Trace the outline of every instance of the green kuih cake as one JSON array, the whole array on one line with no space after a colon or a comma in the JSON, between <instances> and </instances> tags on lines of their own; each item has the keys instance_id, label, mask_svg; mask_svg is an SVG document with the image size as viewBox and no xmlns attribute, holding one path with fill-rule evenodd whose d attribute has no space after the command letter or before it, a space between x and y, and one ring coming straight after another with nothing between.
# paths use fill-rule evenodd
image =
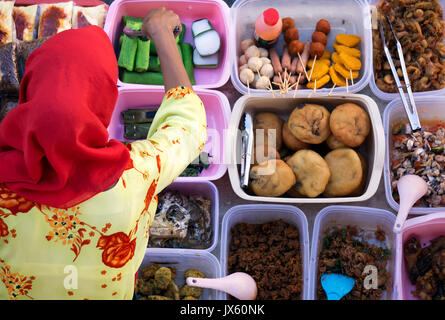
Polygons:
<instances>
[{"instance_id":1,"label":"green kuih cake","mask_svg":"<svg viewBox=\"0 0 445 320\"><path fill-rule=\"evenodd\" d=\"M138 42L136 55L135 62L135 71L138 72L144 72L148 70L149 68L150 49L151 41L149 40L144 40L140 38L138 38Z\"/></svg>"},{"instance_id":2,"label":"green kuih cake","mask_svg":"<svg viewBox=\"0 0 445 320\"><path fill-rule=\"evenodd\" d=\"M118 66L124 68L129 71L133 71L134 67L136 54L137 50L138 40L137 38L131 38L125 35L124 34L122 44L118 60Z\"/></svg>"}]
</instances>

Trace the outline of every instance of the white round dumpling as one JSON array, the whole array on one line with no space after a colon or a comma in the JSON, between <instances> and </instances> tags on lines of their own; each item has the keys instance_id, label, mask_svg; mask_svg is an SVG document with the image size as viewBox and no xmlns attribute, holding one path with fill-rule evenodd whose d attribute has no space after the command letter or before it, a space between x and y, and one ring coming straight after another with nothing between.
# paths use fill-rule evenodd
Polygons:
<instances>
[{"instance_id":1,"label":"white round dumpling","mask_svg":"<svg viewBox=\"0 0 445 320\"><path fill-rule=\"evenodd\" d=\"M274 70L272 65L270 64L264 64L260 70L260 74L269 78L269 79L273 77L274 75Z\"/></svg>"},{"instance_id":2,"label":"white round dumpling","mask_svg":"<svg viewBox=\"0 0 445 320\"><path fill-rule=\"evenodd\" d=\"M249 57L248 64L247 62L249 68L253 71L259 71L263 65L263 64L262 60L258 57L251 57L250 59Z\"/></svg>"},{"instance_id":3,"label":"white round dumpling","mask_svg":"<svg viewBox=\"0 0 445 320\"><path fill-rule=\"evenodd\" d=\"M258 89L268 89L270 84L270 80L269 78L265 76L262 76L256 81L255 86Z\"/></svg>"},{"instance_id":4,"label":"white round dumpling","mask_svg":"<svg viewBox=\"0 0 445 320\"><path fill-rule=\"evenodd\" d=\"M246 39L242 41L240 46L242 51L243 52L245 53L248 48L254 45L254 43L253 39Z\"/></svg>"},{"instance_id":5,"label":"white round dumpling","mask_svg":"<svg viewBox=\"0 0 445 320\"><path fill-rule=\"evenodd\" d=\"M245 54L248 60L249 59L252 57L260 57L260 53L258 48L257 47L253 45L254 46L250 46L246 51Z\"/></svg>"},{"instance_id":6,"label":"white round dumpling","mask_svg":"<svg viewBox=\"0 0 445 320\"><path fill-rule=\"evenodd\" d=\"M259 56L261 57L265 57L267 58L269 54L267 49L263 48L258 48L259 50Z\"/></svg>"},{"instance_id":7,"label":"white round dumpling","mask_svg":"<svg viewBox=\"0 0 445 320\"><path fill-rule=\"evenodd\" d=\"M240 78L241 82L247 85L247 83L251 84L254 80L254 75L253 71L248 68L246 68L240 71Z\"/></svg>"}]
</instances>

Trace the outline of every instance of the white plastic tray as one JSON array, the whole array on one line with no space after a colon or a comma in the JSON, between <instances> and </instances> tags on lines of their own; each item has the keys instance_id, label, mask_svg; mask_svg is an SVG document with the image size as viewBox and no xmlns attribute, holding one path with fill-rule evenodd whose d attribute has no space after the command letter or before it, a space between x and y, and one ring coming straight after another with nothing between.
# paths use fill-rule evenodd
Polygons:
<instances>
[{"instance_id":1,"label":"white plastic tray","mask_svg":"<svg viewBox=\"0 0 445 320\"><path fill-rule=\"evenodd\" d=\"M206 274L207 278L217 278L221 277L221 268L218 259L210 253L204 251L198 252L191 252L187 250L177 249L170 250L166 249L162 249L154 251L153 249L147 249L145 256L139 270L140 270L152 264L160 264L166 267L175 267L177 272L175 282L180 289L185 283L184 275L186 270L191 269L196 269ZM202 294L199 300L222 300L222 293L219 291L211 289L204 289ZM140 271L137 277L141 277Z\"/></svg>"},{"instance_id":2,"label":"white plastic tray","mask_svg":"<svg viewBox=\"0 0 445 320\"><path fill-rule=\"evenodd\" d=\"M248 94L248 88L239 80L238 67L238 58L240 54L240 44L242 40L253 37L251 27L260 13L264 10L272 6L278 10L281 17L292 17L295 21L295 26L299 31L301 41L311 40L317 21L323 18L329 20L331 27L331 32L328 36L328 44L326 49L333 52L333 45L336 35L342 33L355 34L361 37L360 45L362 66L359 78L349 88L349 92L353 93L362 90L369 82L372 70L372 38L370 12L368 3L363 0L340 1L324 0L283 0L272 2L268 0L236 0L231 9L232 21L232 38L234 42L231 46L232 66L231 80L235 88L242 94ZM272 95L268 91L250 88L251 95L264 94ZM281 36L276 46L277 50L281 55L283 41ZM335 87L333 93L346 93L346 87ZM320 94L328 94L331 88L326 87L316 90ZM297 90L297 95L307 95L312 89Z\"/></svg>"},{"instance_id":3,"label":"white plastic tray","mask_svg":"<svg viewBox=\"0 0 445 320\"><path fill-rule=\"evenodd\" d=\"M334 226L345 227L349 225L353 225L364 230L367 234L369 231L370 237L366 237L368 242L382 245L372 236L376 230L378 226L386 232L386 239L385 244L388 249L392 250L391 258L387 266L394 280L395 270L395 236L392 230L396 218L394 214L388 211L379 209L363 207L349 206L330 206L321 210L316 217L312 235L311 250L310 273L310 285L309 300L315 300L317 295L318 271L318 257L324 236L324 231ZM397 298L397 291L393 288L391 288L384 293L382 300L391 300Z\"/></svg>"},{"instance_id":4,"label":"white plastic tray","mask_svg":"<svg viewBox=\"0 0 445 320\"><path fill-rule=\"evenodd\" d=\"M346 96L338 95L308 98L273 98L269 95L265 96L244 96L237 100L232 111L229 127L229 131L227 141L231 141L228 157L228 169L230 181L233 189L236 194L243 199L251 201L257 201L281 203L318 203L322 204L333 203L355 202L368 200L376 193L381 177L384 163L385 141L381 117L379 110L375 102L369 96L354 94ZM368 113L370 117L372 125L372 130L360 149L367 159L369 169L366 189L362 195L354 197L316 198L265 197L256 196L248 194L240 185L239 162L239 155L241 136L239 129L242 117L246 112L253 114L258 112L271 111L286 119L296 106L300 106L305 103L312 103L324 105L331 110L336 106L348 102L355 103L364 108Z\"/></svg>"},{"instance_id":5,"label":"white plastic tray","mask_svg":"<svg viewBox=\"0 0 445 320\"><path fill-rule=\"evenodd\" d=\"M387 93L380 90L377 86L375 82L374 71L374 67L372 63L371 68L371 77L369 83L371 90L376 96L382 100L389 101L396 99L400 97L399 93ZM429 96L434 95L445 95L445 88L438 90L434 90L422 92L417 92L413 93L414 97L417 98ZM369 2L370 8L377 5L381 0L366 0ZM445 8L445 0L438 0L438 3L441 5L442 9ZM373 59L372 54L371 55L371 59ZM397 57L393 57L394 60ZM445 38L443 42L445 43ZM400 79L403 80L403 77ZM371 44L372 46L372 41Z\"/></svg>"},{"instance_id":6,"label":"white plastic tray","mask_svg":"<svg viewBox=\"0 0 445 320\"><path fill-rule=\"evenodd\" d=\"M390 149L392 145L391 142L391 126L396 120L407 119L406 113L400 98L390 102L385 109L383 116L383 124L385 133L386 145L384 173L384 181L386 197L388 203L396 212L399 208L399 204L394 199L392 195L390 176ZM432 96L428 97L420 96L416 98L416 104L420 120L445 120L444 108L445 102L445 97L441 96ZM415 207L411 209L410 214L424 214L436 212L441 210L445 207L426 208L428 207Z\"/></svg>"},{"instance_id":7,"label":"white plastic tray","mask_svg":"<svg viewBox=\"0 0 445 320\"><path fill-rule=\"evenodd\" d=\"M232 227L239 223L261 224L281 219L286 222L291 224L297 227L299 231L303 272L303 286L302 299L307 300L309 289L309 238L308 225L306 217L302 211L296 207L287 205L272 205L258 204L256 205L241 205L233 207L225 214L222 222L221 245L220 257L222 269L222 276L226 276L228 272L227 267L229 248L231 239L229 234Z\"/></svg>"}]
</instances>

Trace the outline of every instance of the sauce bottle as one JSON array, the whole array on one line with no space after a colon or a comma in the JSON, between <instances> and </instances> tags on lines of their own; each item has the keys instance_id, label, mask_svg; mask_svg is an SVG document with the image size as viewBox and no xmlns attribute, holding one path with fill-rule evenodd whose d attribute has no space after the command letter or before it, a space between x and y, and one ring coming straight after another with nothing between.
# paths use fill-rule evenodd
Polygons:
<instances>
[{"instance_id":1,"label":"sauce bottle","mask_svg":"<svg viewBox=\"0 0 445 320\"><path fill-rule=\"evenodd\" d=\"M255 28L254 37L258 45L258 46L267 48L275 44L282 30L282 21L277 10L273 8L269 8L260 15L258 17L255 24Z\"/></svg>"}]
</instances>

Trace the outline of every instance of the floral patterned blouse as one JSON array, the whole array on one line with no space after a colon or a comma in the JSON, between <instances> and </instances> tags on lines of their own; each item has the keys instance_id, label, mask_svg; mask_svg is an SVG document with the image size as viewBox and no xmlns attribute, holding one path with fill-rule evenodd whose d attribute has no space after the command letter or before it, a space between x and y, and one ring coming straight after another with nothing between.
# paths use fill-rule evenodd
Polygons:
<instances>
[{"instance_id":1,"label":"floral patterned blouse","mask_svg":"<svg viewBox=\"0 0 445 320\"><path fill-rule=\"evenodd\" d=\"M31 202L10 191L4 184L0 185L0 299L132 299L134 290L135 275L143 259L148 242L149 232L157 206L157 194L173 181L199 154L206 140L206 116L202 101L190 88L178 87L168 91L153 121L147 140L138 140L127 145L131 158L123 174L115 186L74 207L65 210L49 207Z\"/></svg>"}]
</instances>

